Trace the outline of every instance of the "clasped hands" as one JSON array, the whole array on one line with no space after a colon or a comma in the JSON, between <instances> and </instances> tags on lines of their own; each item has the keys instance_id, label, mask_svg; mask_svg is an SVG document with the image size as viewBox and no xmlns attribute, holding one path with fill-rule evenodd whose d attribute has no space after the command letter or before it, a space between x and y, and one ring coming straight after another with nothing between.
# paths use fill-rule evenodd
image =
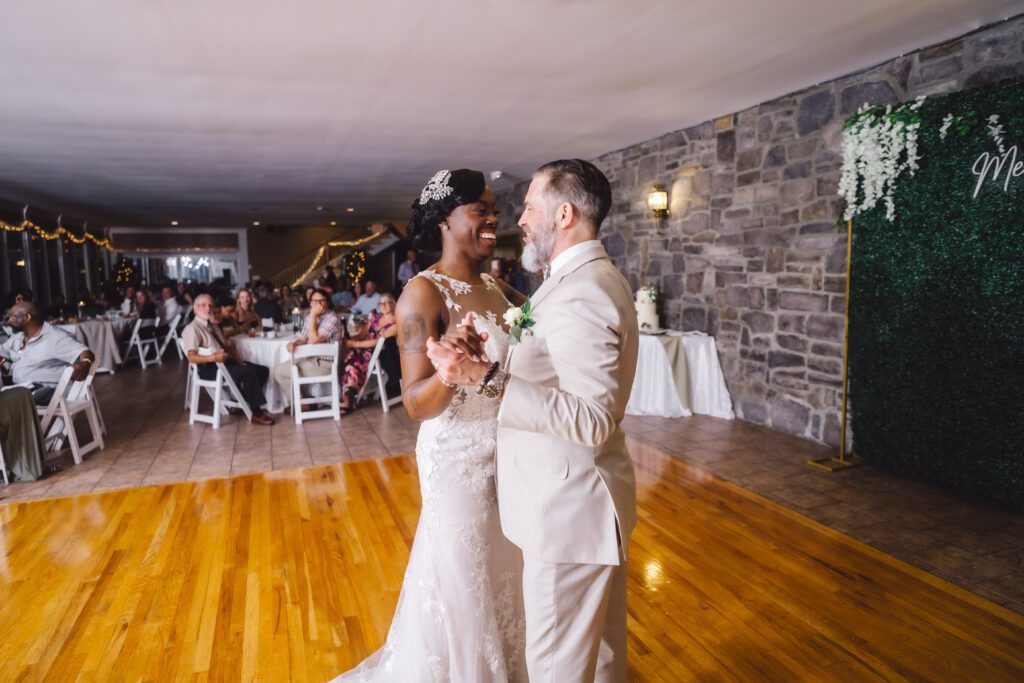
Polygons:
<instances>
[{"instance_id":1,"label":"clasped hands","mask_svg":"<svg viewBox=\"0 0 1024 683\"><path fill-rule=\"evenodd\" d=\"M490 367L491 363L483 347L488 337L488 332L478 332L473 322L473 313L466 314L461 324L455 326L437 341L432 336L426 341L427 354L440 379L449 384L465 385L469 386L480 384Z\"/></svg>"}]
</instances>

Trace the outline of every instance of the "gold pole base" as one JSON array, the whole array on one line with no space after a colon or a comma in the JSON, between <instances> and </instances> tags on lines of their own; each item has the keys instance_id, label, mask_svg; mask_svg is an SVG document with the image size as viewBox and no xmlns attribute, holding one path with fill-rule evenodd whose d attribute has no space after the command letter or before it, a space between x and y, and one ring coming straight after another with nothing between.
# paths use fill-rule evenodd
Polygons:
<instances>
[{"instance_id":1,"label":"gold pole base","mask_svg":"<svg viewBox=\"0 0 1024 683\"><path fill-rule=\"evenodd\" d=\"M865 460L851 453L844 458L840 456L835 456L831 458L817 459L812 459L807 461L808 465L817 469L829 472L834 472L861 466L867 463Z\"/></svg>"}]
</instances>

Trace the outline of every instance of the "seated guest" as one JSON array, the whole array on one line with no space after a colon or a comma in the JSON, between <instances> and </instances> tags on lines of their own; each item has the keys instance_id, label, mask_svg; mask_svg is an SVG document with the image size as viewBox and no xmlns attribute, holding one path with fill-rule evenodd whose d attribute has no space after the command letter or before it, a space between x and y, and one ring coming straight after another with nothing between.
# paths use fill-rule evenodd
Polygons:
<instances>
[{"instance_id":1,"label":"seated guest","mask_svg":"<svg viewBox=\"0 0 1024 683\"><path fill-rule=\"evenodd\" d=\"M70 365L74 368L72 379L78 381L86 377L94 360L94 354L85 346L64 331L42 320L37 308L31 302L14 305L10 317L10 324L16 334L0 345L0 358L10 361L13 384L32 384L33 399L37 404L47 405L66 367Z\"/></svg>"},{"instance_id":2,"label":"seated guest","mask_svg":"<svg viewBox=\"0 0 1024 683\"><path fill-rule=\"evenodd\" d=\"M160 333L161 335L165 334L174 318L182 312L182 306L178 301L172 287L168 286L161 287L161 306L157 309L159 320L159 326L164 329Z\"/></svg>"},{"instance_id":3,"label":"seated guest","mask_svg":"<svg viewBox=\"0 0 1024 683\"><path fill-rule=\"evenodd\" d=\"M280 289L281 294L279 303L283 313L286 315L290 315L293 309L297 308L302 309L301 298L297 294L293 294L292 289L289 285L285 284Z\"/></svg>"},{"instance_id":4,"label":"seated guest","mask_svg":"<svg viewBox=\"0 0 1024 683\"><path fill-rule=\"evenodd\" d=\"M61 471L62 467L55 465L44 465L45 448L38 415L31 392L26 387L11 387L0 392L0 442L6 467L13 479L19 481L34 481L43 476Z\"/></svg>"},{"instance_id":5,"label":"seated guest","mask_svg":"<svg viewBox=\"0 0 1024 683\"><path fill-rule=\"evenodd\" d=\"M258 299L253 307L255 312L261 321L268 318L273 319L275 326L283 323L284 319L280 305L272 300L272 291L267 285L263 284L258 287L257 292Z\"/></svg>"},{"instance_id":6,"label":"seated guest","mask_svg":"<svg viewBox=\"0 0 1024 683\"><path fill-rule=\"evenodd\" d=\"M150 299L148 291L144 288L140 287L135 294L135 306L136 312L140 319L146 321L157 319L159 318L156 305ZM156 336L159 323L158 321L156 326L149 326L140 328L139 335L141 339L147 339ZM131 334L130 330L126 333Z\"/></svg>"},{"instance_id":7,"label":"seated guest","mask_svg":"<svg viewBox=\"0 0 1024 683\"><path fill-rule=\"evenodd\" d=\"M18 290L11 293L5 304L5 309L2 315L2 320L6 322L12 310L14 305L27 302L32 302L32 291L28 289Z\"/></svg>"},{"instance_id":8,"label":"seated guest","mask_svg":"<svg viewBox=\"0 0 1024 683\"><path fill-rule=\"evenodd\" d=\"M317 288L312 286L310 286L305 289L303 300L300 308L304 309L308 309L310 305L310 300L314 293Z\"/></svg>"},{"instance_id":9,"label":"seated guest","mask_svg":"<svg viewBox=\"0 0 1024 683\"><path fill-rule=\"evenodd\" d=\"M229 374L234 381L251 411L253 424L271 425L275 422L262 408L264 401L263 387L270 375L267 367L239 360L232 344L224 335L219 325L212 321L214 303L211 295L203 294L194 299L194 319L183 331L181 337L188 361L197 365L199 376L206 380L213 379L217 373L216 362L224 363ZM215 352L209 356L199 355L199 347Z\"/></svg>"},{"instance_id":10,"label":"seated guest","mask_svg":"<svg viewBox=\"0 0 1024 683\"><path fill-rule=\"evenodd\" d=\"M381 336L387 338L396 336L398 331L394 311L394 298L388 295L388 313L373 314L369 320L355 315L350 321L348 327L349 339L345 340L345 353L343 357L342 378L342 414L351 413L355 408L355 400L366 379L373 350Z\"/></svg>"},{"instance_id":11,"label":"seated guest","mask_svg":"<svg viewBox=\"0 0 1024 683\"><path fill-rule=\"evenodd\" d=\"M397 332L397 320L395 316L396 300L394 296L388 293L381 295L380 305L381 315L377 323L378 329L382 330L382 336L386 339L379 358L380 364L387 375L386 392L390 398L401 394L401 371Z\"/></svg>"},{"instance_id":12,"label":"seated guest","mask_svg":"<svg viewBox=\"0 0 1024 683\"><path fill-rule=\"evenodd\" d=\"M141 319L148 320L158 319L158 315L156 306L150 298L148 291L143 288L139 288L135 293L135 306L136 312Z\"/></svg>"},{"instance_id":13,"label":"seated guest","mask_svg":"<svg viewBox=\"0 0 1024 683\"><path fill-rule=\"evenodd\" d=\"M136 295L134 287L131 286L127 286L124 291L124 297L120 306L121 315L128 316L138 313L136 301Z\"/></svg>"},{"instance_id":14,"label":"seated guest","mask_svg":"<svg viewBox=\"0 0 1024 683\"><path fill-rule=\"evenodd\" d=\"M176 287L176 300L178 301L179 305L183 307L192 305L193 301L193 296L188 290L184 282L179 282Z\"/></svg>"},{"instance_id":15,"label":"seated guest","mask_svg":"<svg viewBox=\"0 0 1024 683\"><path fill-rule=\"evenodd\" d=\"M101 295L92 293L87 290L83 290L78 296L78 300L81 316L88 318L94 318L103 315L106 309L106 305Z\"/></svg>"},{"instance_id":16,"label":"seated guest","mask_svg":"<svg viewBox=\"0 0 1024 683\"><path fill-rule=\"evenodd\" d=\"M376 287L373 281L367 280L365 284L365 293L358 297L351 309L353 313L367 317L379 310L380 294L376 292Z\"/></svg>"},{"instance_id":17,"label":"seated guest","mask_svg":"<svg viewBox=\"0 0 1024 683\"><path fill-rule=\"evenodd\" d=\"M496 280L501 280L505 279L505 268L503 260L500 258L492 258L489 267L489 275Z\"/></svg>"},{"instance_id":18,"label":"seated guest","mask_svg":"<svg viewBox=\"0 0 1024 683\"><path fill-rule=\"evenodd\" d=\"M260 326L260 318L254 309L254 301L252 293L249 289L245 288L239 290L236 300L234 320L241 330L246 333L256 329Z\"/></svg>"},{"instance_id":19,"label":"seated guest","mask_svg":"<svg viewBox=\"0 0 1024 683\"><path fill-rule=\"evenodd\" d=\"M43 316L46 320L63 320L76 316L77 312L75 307L67 304L62 294L55 294L52 305L44 309Z\"/></svg>"},{"instance_id":20,"label":"seated guest","mask_svg":"<svg viewBox=\"0 0 1024 683\"><path fill-rule=\"evenodd\" d=\"M340 319L331 309L328 295L325 289L314 290L305 329L297 338L288 344L288 351L293 352L298 345L309 344L336 343L343 340L343 331ZM309 357L298 360L298 372L301 377L326 375L331 371L330 358ZM292 362L287 360L274 368L274 378L290 401L292 396L291 372Z\"/></svg>"},{"instance_id":21,"label":"seated guest","mask_svg":"<svg viewBox=\"0 0 1024 683\"><path fill-rule=\"evenodd\" d=\"M355 283L356 295L352 290L343 288L331 295L331 302L334 307L340 309L345 313L349 310L359 295L360 287L359 283Z\"/></svg>"},{"instance_id":22,"label":"seated guest","mask_svg":"<svg viewBox=\"0 0 1024 683\"><path fill-rule=\"evenodd\" d=\"M244 333L238 325L235 319L235 300L227 296L223 296L216 300L215 309L218 313L218 323L226 339Z\"/></svg>"}]
</instances>

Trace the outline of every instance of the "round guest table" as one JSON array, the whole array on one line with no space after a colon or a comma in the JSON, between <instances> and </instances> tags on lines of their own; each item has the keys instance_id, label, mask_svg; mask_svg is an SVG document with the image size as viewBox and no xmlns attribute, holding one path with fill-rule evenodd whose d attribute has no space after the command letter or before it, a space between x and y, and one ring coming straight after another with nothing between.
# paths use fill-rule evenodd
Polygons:
<instances>
[{"instance_id":1,"label":"round guest table","mask_svg":"<svg viewBox=\"0 0 1024 683\"><path fill-rule=\"evenodd\" d=\"M626 413L634 415L651 415L665 417L685 417L695 413L727 419L734 419L731 401L719 360L714 338L700 333L684 333L671 331L660 335L641 334L638 354L637 371Z\"/></svg>"},{"instance_id":2,"label":"round guest table","mask_svg":"<svg viewBox=\"0 0 1024 683\"><path fill-rule=\"evenodd\" d=\"M291 360L291 355L287 348L289 342L295 339L296 335L289 332L275 338L269 338L261 336L251 337L240 335L230 338L241 360L263 365L270 369L271 374L264 388L267 405L267 411L273 413L280 413L290 401L273 378L273 370L275 366L283 362Z\"/></svg>"},{"instance_id":3,"label":"round guest table","mask_svg":"<svg viewBox=\"0 0 1024 683\"><path fill-rule=\"evenodd\" d=\"M75 339L84 344L95 354L97 366L97 372L108 372L112 374L122 361L121 355L118 347L118 335L112 320L99 318L78 321L74 323L60 324L56 326L72 335Z\"/></svg>"}]
</instances>

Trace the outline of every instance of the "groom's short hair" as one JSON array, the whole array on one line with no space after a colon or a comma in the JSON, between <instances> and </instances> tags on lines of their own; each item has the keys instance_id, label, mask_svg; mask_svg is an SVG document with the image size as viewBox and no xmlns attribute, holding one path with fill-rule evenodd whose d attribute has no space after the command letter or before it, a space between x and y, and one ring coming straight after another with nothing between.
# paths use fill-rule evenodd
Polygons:
<instances>
[{"instance_id":1,"label":"groom's short hair","mask_svg":"<svg viewBox=\"0 0 1024 683\"><path fill-rule=\"evenodd\" d=\"M551 161L538 168L534 175L546 175L548 180L545 190L546 197L552 201L571 203L582 220L591 223L597 231L611 208L611 190L609 180L593 163L580 159Z\"/></svg>"}]
</instances>

